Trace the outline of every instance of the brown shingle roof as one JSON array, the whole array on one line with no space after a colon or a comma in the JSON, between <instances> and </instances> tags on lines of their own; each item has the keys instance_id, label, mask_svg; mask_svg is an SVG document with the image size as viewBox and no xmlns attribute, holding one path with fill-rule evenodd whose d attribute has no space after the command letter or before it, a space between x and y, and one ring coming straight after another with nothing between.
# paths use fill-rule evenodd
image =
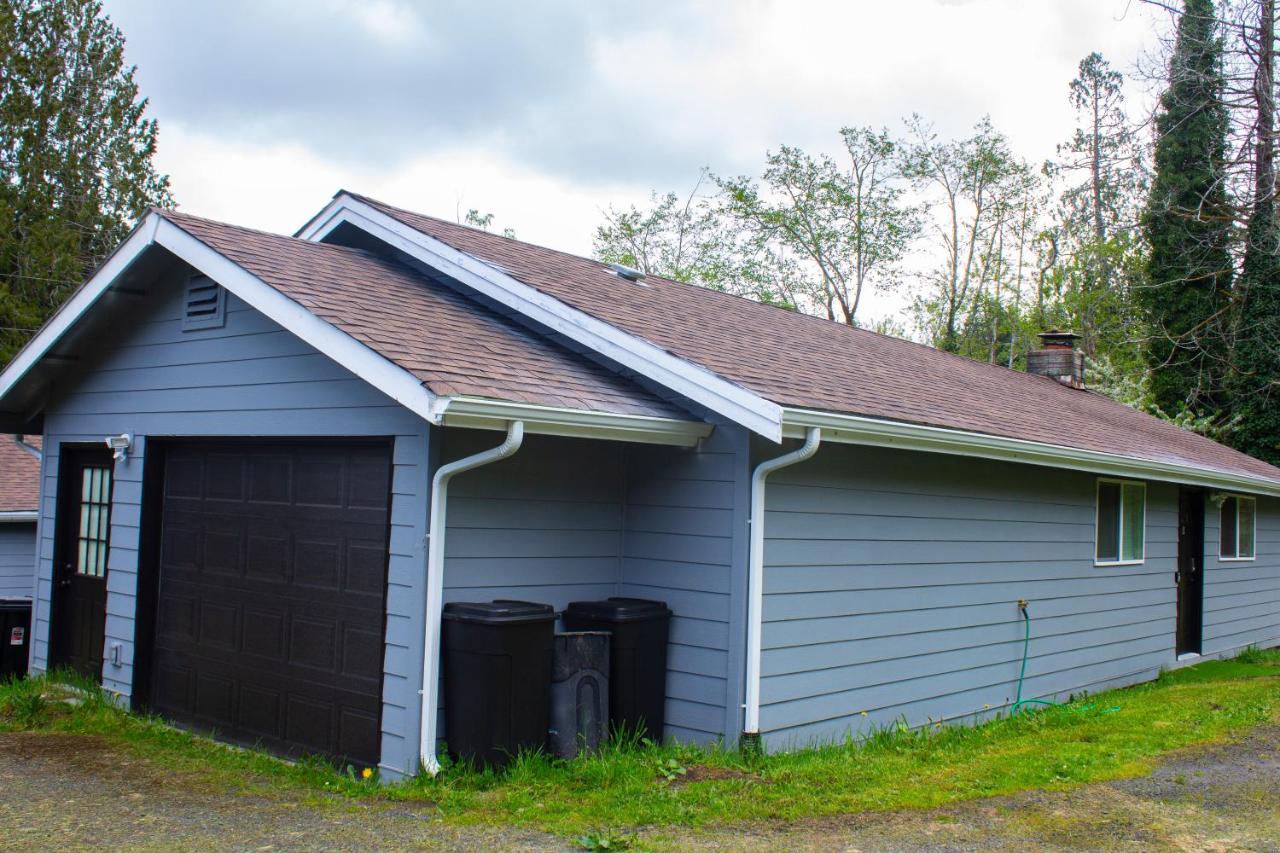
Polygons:
<instances>
[{"instance_id":1,"label":"brown shingle roof","mask_svg":"<svg viewBox=\"0 0 1280 853\"><path fill-rule=\"evenodd\" d=\"M1091 392L1068 389L1054 380L944 353L929 347L761 304L708 289L651 276L642 285L622 279L599 262L484 232L353 195L406 225L506 271L516 279L582 311L704 367L780 405L851 414L1001 436L1161 462L1171 462L1280 481L1280 469Z\"/></svg>"},{"instance_id":2,"label":"brown shingle roof","mask_svg":"<svg viewBox=\"0 0 1280 853\"><path fill-rule=\"evenodd\" d=\"M689 415L621 377L479 305L445 286L397 262L381 259L360 250L316 243L219 223L169 211L159 211L169 221L327 321L413 374L439 396L467 395L590 411L687 419Z\"/></svg>"},{"instance_id":3,"label":"brown shingle roof","mask_svg":"<svg viewBox=\"0 0 1280 853\"><path fill-rule=\"evenodd\" d=\"M19 446L12 435L0 435L0 512L33 512L39 508L39 491L40 463L35 457ZM39 448L41 441L39 437L29 436L26 440Z\"/></svg>"}]
</instances>

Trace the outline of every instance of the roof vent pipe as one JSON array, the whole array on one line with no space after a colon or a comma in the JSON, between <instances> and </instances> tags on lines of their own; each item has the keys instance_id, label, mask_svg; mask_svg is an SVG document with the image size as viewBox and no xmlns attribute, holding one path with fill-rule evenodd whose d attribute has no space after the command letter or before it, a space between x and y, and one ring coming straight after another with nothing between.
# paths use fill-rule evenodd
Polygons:
<instances>
[{"instance_id":1,"label":"roof vent pipe","mask_svg":"<svg viewBox=\"0 0 1280 853\"><path fill-rule=\"evenodd\" d=\"M421 767L434 777L441 768L436 753L438 723L438 703L446 516L449 483L454 475L511 457L521 448L524 435L524 422L510 420L505 439L500 445L440 466L432 479L429 511L424 652L420 716L420 742L419 747Z\"/></svg>"},{"instance_id":2,"label":"roof vent pipe","mask_svg":"<svg viewBox=\"0 0 1280 853\"><path fill-rule=\"evenodd\" d=\"M1084 355L1075 348L1080 336L1071 332L1051 330L1039 334L1042 344L1042 348L1027 353L1027 372L1052 378L1064 385L1078 389L1084 389Z\"/></svg>"},{"instance_id":3,"label":"roof vent pipe","mask_svg":"<svg viewBox=\"0 0 1280 853\"><path fill-rule=\"evenodd\" d=\"M779 469L805 461L815 455L821 442L821 429L812 427L807 430L804 443L796 450L762 462L754 469L751 480L747 636L743 743L753 745L759 738L763 605L765 506L765 486L769 474Z\"/></svg>"},{"instance_id":4,"label":"roof vent pipe","mask_svg":"<svg viewBox=\"0 0 1280 853\"><path fill-rule=\"evenodd\" d=\"M630 281L637 282L642 280L646 277L644 273L638 270L620 263L609 263L608 268L620 277Z\"/></svg>"}]
</instances>

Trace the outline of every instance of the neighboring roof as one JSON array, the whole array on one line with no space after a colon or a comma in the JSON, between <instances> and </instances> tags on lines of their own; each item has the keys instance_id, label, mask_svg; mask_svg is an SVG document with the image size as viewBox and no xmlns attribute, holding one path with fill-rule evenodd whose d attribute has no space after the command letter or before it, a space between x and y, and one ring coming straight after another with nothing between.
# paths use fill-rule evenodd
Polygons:
<instances>
[{"instance_id":1,"label":"neighboring roof","mask_svg":"<svg viewBox=\"0 0 1280 853\"><path fill-rule=\"evenodd\" d=\"M433 392L441 396L472 396L581 410L656 417L689 419L687 414L610 371L482 307L453 290L401 264L355 249L316 243L220 223L168 210L159 214L240 267L419 378Z\"/></svg>"},{"instance_id":2,"label":"neighboring roof","mask_svg":"<svg viewBox=\"0 0 1280 853\"><path fill-rule=\"evenodd\" d=\"M13 435L0 435L0 515L23 513L36 514L39 504L40 462L33 454L19 446ZM40 447L40 437L28 437L24 440L36 447Z\"/></svg>"},{"instance_id":3,"label":"neighboring roof","mask_svg":"<svg viewBox=\"0 0 1280 853\"><path fill-rule=\"evenodd\" d=\"M1195 467L1280 482L1280 469L1089 391L1070 389L1050 379L952 355L922 345L765 305L705 288L651 276L638 283L621 278L602 263L397 208L372 199L345 193L408 227L493 266L522 283L714 373L784 407L851 414Z\"/></svg>"}]
</instances>

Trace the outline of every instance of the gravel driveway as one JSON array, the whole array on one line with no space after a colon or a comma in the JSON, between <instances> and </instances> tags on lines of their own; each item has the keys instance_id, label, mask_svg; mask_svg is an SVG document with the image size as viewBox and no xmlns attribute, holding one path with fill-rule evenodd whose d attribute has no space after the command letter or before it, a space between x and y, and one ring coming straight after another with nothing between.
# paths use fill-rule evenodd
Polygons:
<instances>
[{"instance_id":1,"label":"gravel driveway","mask_svg":"<svg viewBox=\"0 0 1280 853\"><path fill-rule=\"evenodd\" d=\"M182 850L548 849L567 849L564 841L529 831L449 826L439 821L429 805L358 803L330 797L254 796L213 789L196 776L186 777L149 762L129 758L97 738L76 736L0 734L0 848L26 850L109 848ZM967 803L935 811L861 815L783 827L749 826L700 831L650 830L640 834L642 846L739 850L956 851L1089 849L1093 850L1280 851L1280 726L1267 726L1238 743L1181 753L1144 778L1082 787L1066 792L1035 792Z\"/></svg>"}]
</instances>

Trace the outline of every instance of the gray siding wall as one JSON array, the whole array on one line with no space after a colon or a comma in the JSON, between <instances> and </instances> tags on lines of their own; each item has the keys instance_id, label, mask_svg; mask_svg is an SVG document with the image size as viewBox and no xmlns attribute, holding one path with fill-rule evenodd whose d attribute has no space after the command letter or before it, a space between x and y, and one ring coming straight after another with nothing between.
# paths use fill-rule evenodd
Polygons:
<instances>
[{"instance_id":1,"label":"gray siding wall","mask_svg":"<svg viewBox=\"0 0 1280 853\"><path fill-rule=\"evenodd\" d=\"M619 444L530 435L512 458L456 476L450 486L445 561L445 601L487 601L497 598L513 598L550 604L561 610L572 600L595 599L617 594L623 507L622 448ZM444 430L441 440L441 462L448 462L500 444L503 436L497 431Z\"/></svg>"},{"instance_id":2,"label":"gray siding wall","mask_svg":"<svg viewBox=\"0 0 1280 853\"><path fill-rule=\"evenodd\" d=\"M1177 487L1148 484L1146 559L1143 565L1102 568L1094 565L1095 476L1087 474L909 452L827 445L811 461L774 473L767 491L762 728L772 746L796 745L857 734L904 716L911 726L995 712L1014 701L1024 630L1015 601L1029 599L1033 624L1024 697L1058 696L1144 680L1174 661Z\"/></svg>"},{"instance_id":3,"label":"gray siding wall","mask_svg":"<svg viewBox=\"0 0 1280 853\"><path fill-rule=\"evenodd\" d=\"M1206 546L1203 636L1204 655L1223 655L1250 645L1265 647L1280 645L1280 498L1257 498L1256 558L1251 561L1222 561L1218 559L1220 525L1219 506L1211 499L1206 506Z\"/></svg>"},{"instance_id":4,"label":"gray siding wall","mask_svg":"<svg viewBox=\"0 0 1280 853\"><path fill-rule=\"evenodd\" d=\"M745 637L745 572L747 559L748 441L744 431L722 425L697 449L637 447L629 454L625 531L619 591L622 595L666 600L674 612L669 650L666 711L668 735L682 740L707 741L719 738L734 739L741 730L742 672Z\"/></svg>"},{"instance_id":5,"label":"gray siding wall","mask_svg":"<svg viewBox=\"0 0 1280 853\"><path fill-rule=\"evenodd\" d=\"M186 332L181 329L181 280L168 280L138 306L135 317L118 336L99 345L100 356L60 386L72 390L53 400L46 410L39 576L32 664L37 671L48 666L49 608L58 462L63 443L100 443L105 435L134 433L136 445L127 460L116 465L109 563L106 644L121 646L121 665L106 664L102 683L127 701L132 693L138 546L145 445L148 436L388 436L395 441L385 660L382 765L384 775L393 778L416 768L425 560L424 545L429 477L428 428L425 423L234 297L229 297L225 328Z\"/></svg>"},{"instance_id":6,"label":"gray siding wall","mask_svg":"<svg viewBox=\"0 0 1280 853\"><path fill-rule=\"evenodd\" d=\"M36 523L0 523L0 599L29 599L33 595L37 534Z\"/></svg>"}]
</instances>

